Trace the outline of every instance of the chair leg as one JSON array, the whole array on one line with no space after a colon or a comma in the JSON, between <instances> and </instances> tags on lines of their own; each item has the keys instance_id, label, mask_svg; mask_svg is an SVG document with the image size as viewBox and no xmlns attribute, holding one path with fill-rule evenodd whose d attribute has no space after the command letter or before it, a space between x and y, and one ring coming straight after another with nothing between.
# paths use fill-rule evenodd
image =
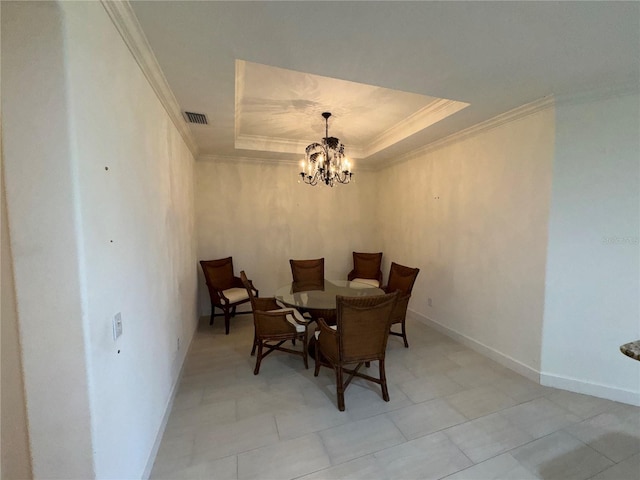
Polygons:
<instances>
[{"instance_id":1,"label":"chair leg","mask_svg":"<svg viewBox=\"0 0 640 480\"><path fill-rule=\"evenodd\" d=\"M336 373L336 382L338 407L340 411L344 411L345 409L344 395L343 372L342 368L343 367L339 366L335 369Z\"/></svg>"},{"instance_id":2,"label":"chair leg","mask_svg":"<svg viewBox=\"0 0 640 480\"><path fill-rule=\"evenodd\" d=\"M385 369L384 366L384 358L379 359L379 374L381 382L382 392L382 394L384 401L388 402L390 400L387 386Z\"/></svg>"},{"instance_id":3,"label":"chair leg","mask_svg":"<svg viewBox=\"0 0 640 480\"><path fill-rule=\"evenodd\" d=\"M233 306L231 312L231 317L235 317L236 313L236 306Z\"/></svg>"},{"instance_id":4,"label":"chair leg","mask_svg":"<svg viewBox=\"0 0 640 480\"><path fill-rule=\"evenodd\" d=\"M253 344L251 352L251 356L254 356L255 354L257 343L257 336L254 328L254 335Z\"/></svg>"},{"instance_id":5,"label":"chair leg","mask_svg":"<svg viewBox=\"0 0 640 480\"><path fill-rule=\"evenodd\" d=\"M319 353L317 345L316 344L315 351L315 356L314 354L315 362L315 366L314 375L316 378L319 374L320 367L321 365L319 359Z\"/></svg>"},{"instance_id":6,"label":"chair leg","mask_svg":"<svg viewBox=\"0 0 640 480\"><path fill-rule=\"evenodd\" d=\"M227 335L229 334L230 320L230 313L228 309L225 309L224 313L225 321L225 334Z\"/></svg>"},{"instance_id":7,"label":"chair leg","mask_svg":"<svg viewBox=\"0 0 640 480\"><path fill-rule=\"evenodd\" d=\"M404 342L405 349L406 347L407 349L409 345L408 344L406 332L406 320L403 320L401 325L402 329L402 335Z\"/></svg>"},{"instance_id":8,"label":"chair leg","mask_svg":"<svg viewBox=\"0 0 640 480\"><path fill-rule=\"evenodd\" d=\"M263 345L262 341L258 340L258 347L257 352L256 363L254 371L254 375L257 375L259 372L261 362L263 353Z\"/></svg>"},{"instance_id":9,"label":"chair leg","mask_svg":"<svg viewBox=\"0 0 640 480\"><path fill-rule=\"evenodd\" d=\"M305 369L309 369L308 364L307 341L308 343L307 336L307 332L305 331L303 335L305 336L302 338L303 348L303 357L305 368Z\"/></svg>"},{"instance_id":10,"label":"chair leg","mask_svg":"<svg viewBox=\"0 0 640 480\"><path fill-rule=\"evenodd\" d=\"M211 312L209 325L212 326L214 321L215 312L215 308L212 304L211 308Z\"/></svg>"}]
</instances>

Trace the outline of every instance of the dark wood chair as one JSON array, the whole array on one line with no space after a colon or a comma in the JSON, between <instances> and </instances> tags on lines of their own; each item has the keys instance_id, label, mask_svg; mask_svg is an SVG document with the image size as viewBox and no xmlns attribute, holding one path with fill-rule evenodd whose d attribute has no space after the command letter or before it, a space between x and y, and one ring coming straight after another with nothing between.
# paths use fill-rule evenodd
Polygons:
<instances>
[{"instance_id":1,"label":"dark wood chair","mask_svg":"<svg viewBox=\"0 0 640 480\"><path fill-rule=\"evenodd\" d=\"M324 258L319 259L305 260L294 260L290 259L290 263L293 281L297 283L303 284L307 283L312 284L322 284L324 280Z\"/></svg>"},{"instance_id":2,"label":"dark wood chair","mask_svg":"<svg viewBox=\"0 0 640 480\"><path fill-rule=\"evenodd\" d=\"M349 297L337 296L337 323L335 327L328 326L323 319L318 319L319 332L315 347L315 365L314 376L318 376L321 365L332 368L336 375L337 404L340 411L345 411L344 393L352 378L356 376L381 385L383 400L389 401L385 369L385 358L386 346L390 328L391 315L399 294L395 292L390 294L366 297ZM363 365L369 366L371 361L379 361L379 377L375 378L359 371ZM344 373L349 375L345 382L343 377ZM355 364L355 369L349 367Z\"/></svg>"},{"instance_id":3,"label":"dark wood chair","mask_svg":"<svg viewBox=\"0 0 640 480\"><path fill-rule=\"evenodd\" d=\"M254 370L254 375L258 375L262 359L275 350L285 352L303 357L304 365L308 370L308 328L309 322L294 308L281 308L273 297L261 298L253 296L253 286L247 278L245 272L241 271L241 279L251 302L254 320L254 338L251 355L255 354L257 349L256 364ZM302 351L284 347L283 344L290 340L295 343L295 340L300 340L302 344Z\"/></svg>"},{"instance_id":4,"label":"dark wood chair","mask_svg":"<svg viewBox=\"0 0 640 480\"><path fill-rule=\"evenodd\" d=\"M408 342L406 332L406 314L413 287L416 279L419 272L419 268L412 268L397 264L392 262L387 284L381 288L387 293L399 292L399 297L392 315L392 324L401 324L401 332L390 331L391 335L399 336L403 338L405 348L408 348Z\"/></svg>"},{"instance_id":5,"label":"dark wood chair","mask_svg":"<svg viewBox=\"0 0 640 480\"><path fill-rule=\"evenodd\" d=\"M240 278L234 275L232 256L223 259L200 261L203 271L210 297L211 303L211 308L210 325L212 325L215 316L224 316L225 322L225 333L229 335L229 328L230 318L238 314L244 314L251 313L250 311L242 312L236 312L236 306L250 302L250 299ZM251 287L256 297L260 294L257 289ZM219 314L215 314L215 308L219 308L223 313Z\"/></svg>"},{"instance_id":6,"label":"dark wood chair","mask_svg":"<svg viewBox=\"0 0 640 480\"><path fill-rule=\"evenodd\" d=\"M382 275L381 266L383 253L369 253L353 252L353 269L348 273L348 281L355 281L368 284L375 287L379 287L382 283Z\"/></svg>"}]
</instances>

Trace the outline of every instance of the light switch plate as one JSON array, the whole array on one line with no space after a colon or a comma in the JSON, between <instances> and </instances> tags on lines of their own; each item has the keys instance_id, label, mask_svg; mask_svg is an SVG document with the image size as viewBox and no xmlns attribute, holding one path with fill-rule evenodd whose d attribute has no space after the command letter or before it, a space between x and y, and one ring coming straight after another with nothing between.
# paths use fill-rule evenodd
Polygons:
<instances>
[{"instance_id":1,"label":"light switch plate","mask_svg":"<svg viewBox=\"0 0 640 480\"><path fill-rule=\"evenodd\" d=\"M118 312L113 318L113 328L114 342L118 337L122 335L123 331L122 322L121 312Z\"/></svg>"}]
</instances>

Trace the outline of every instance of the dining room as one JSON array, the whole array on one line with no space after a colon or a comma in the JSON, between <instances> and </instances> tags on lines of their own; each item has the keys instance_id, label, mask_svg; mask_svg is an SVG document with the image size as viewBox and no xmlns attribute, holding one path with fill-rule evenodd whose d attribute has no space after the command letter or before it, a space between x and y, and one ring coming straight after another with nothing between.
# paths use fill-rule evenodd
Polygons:
<instances>
[{"instance_id":1,"label":"dining room","mask_svg":"<svg viewBox=\"0 0 640 480\"><path fill-rule=\"evenodd\" d=\"M602 451L601 443L589 438L591 425L576 426L611 410L640 404L638 363L621 354L618 346L638 338L638 4L541 3L517 4L332 4L337 16L317 2L2 2L2 117L3 183L3 435L6 411L11 413L11 442L3 436L3 462L36 477L148 478L184 378L212 368L206 381L227 381L236 374L241 388L254 378L240 410L278 374L315 382L296 357L271 355L253 377L250 314L233 319L229 336L222 321L209 326L210 298L198 262L232 256L237 271L245 270L263 297L291 281L289 259L325 258L326 279L347 279L353 252L383 252L382 271L387 282L392 261L420 269L406 314L418 344L405 349L400 339L391 339L390 395L398 410L436 399L454 423L414 432L373 390L353 389L365 402L345 400L351 410L367 409L396 439L377 450L332 451L299 477L369 456L422 437L421 449L452 442L465 455L452 457L461 471L490 460L532 473L525 441L569 442L583 453L583 444L594 450L592 476L629 460L636 461L635 441L624 438L622 451ZM371 160L355 157L350 184L311 186L299 180L304 147L326 135L322 111L332 110L329 133L347 141L350 127L367 125L383 136L374 100L350 123L344 105L317 105L296 130L306 131L301 151L235 149L237 60L420 96L457 100L470 105L371 154ZM533 396L518 403L502 402L501 411L538 400L562 416L567 431L534 433L523 427L506 451L478 452L463 442L466 431L459 425L499 413L475 410L455 395L473 388L518 402L494 383L508 383L514 374ZM228 393L226 384L200 385L202 397L238 412L237 391ZM184 113L204 105L190 94L201 87L216 101L206 112L211 125L188 124ZM315 31L308 39L297 31L310 17L324 18L336 35L327 38ZM325 411L337 423L328 372L313 387L324 393L309 400L333 406ZM238 476L239 457L256 445L233 451L219 468L231 468L231 478L259 476L254 470ZM224 55L192 75L180 75L198 53ZM480 386L457 360L492 365ZM267 113L251 127L278 122L265 97L249 106ZM178 32L218 35L203 48ZM371 24L380 26L367 40L354 44L349 29L367 32ZM447 359L432 367L420 366L432 347ZM324 444L319 430L307 432L310 451ZM277 413L267 422L265 438L276 439ZM213 435L202 439L224 443L224 421ZM609 36L594 39L593 30L608 25ZM427 399L437 387L429 383L430 373L445 391ZM307 105L322 95L298 98L292 105ZM408 53L425 55L422 62L407 61ZM354 414L348 421L363 421L368 414ZM271 139L263 143L271 147L284 143ZM219 148L209 148L224 133Z\"/></svg>"}]
</instances>

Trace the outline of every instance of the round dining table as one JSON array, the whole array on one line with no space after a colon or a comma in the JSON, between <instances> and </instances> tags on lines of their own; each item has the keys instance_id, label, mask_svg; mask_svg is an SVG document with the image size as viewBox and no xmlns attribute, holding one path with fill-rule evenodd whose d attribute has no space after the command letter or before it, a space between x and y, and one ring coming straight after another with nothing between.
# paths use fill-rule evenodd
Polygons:
<instances>
[{"instance_id":1,"label":"round dining table","mask_svg":"<svg viewBox=\"0 0 640 480\"><path fill-rule=\"evenodd\" d=\"M304 313L308 312L313 319L323 318L329 324L335 324L336 312L336 295L351 297L383 295L385 291L364 283L342 280L333 280L325 279L320 282L293 282L278 288L274 295L276 299L288 306L293 307Z\"/></svg>"}]
</instances>

